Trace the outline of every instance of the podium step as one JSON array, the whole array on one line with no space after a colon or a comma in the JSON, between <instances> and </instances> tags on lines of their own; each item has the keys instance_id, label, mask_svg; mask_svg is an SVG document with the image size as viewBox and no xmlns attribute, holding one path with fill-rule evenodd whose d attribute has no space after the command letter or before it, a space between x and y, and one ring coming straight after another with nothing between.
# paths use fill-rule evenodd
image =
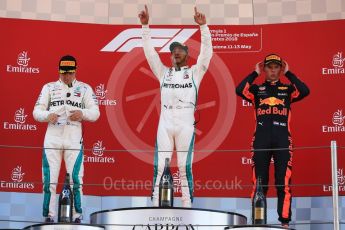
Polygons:
<instances>
[{"instance_id":1,"label":"podium step","mask_svg":"<svg viewBox=\"0 0 345 230\"><path fill-rule=\"evenodd\" d=\"M107 210L93 213L90 216L91 224L95 224L104 225L107 230L126 230L171 229L177 229L177 225L179 230L192 230L196 229L201 230L224 230L225 227L231 225L242 225L247 224L247 218L241 214L235 213L205 209L185 208L162 208L141 207L137 208L131 208Z\"/></svg>"}]
</instances>

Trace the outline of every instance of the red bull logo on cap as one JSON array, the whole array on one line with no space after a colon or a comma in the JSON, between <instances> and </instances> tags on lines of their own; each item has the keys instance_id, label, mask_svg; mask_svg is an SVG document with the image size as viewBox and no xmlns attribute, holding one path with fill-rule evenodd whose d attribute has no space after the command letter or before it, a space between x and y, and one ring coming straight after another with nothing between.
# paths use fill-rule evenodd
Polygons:
<instances>
[{"instance_id":1,"label":"red bull logo on cap","mask_svg":"<svg viewBox=\"0 0 345 230\"><path fill-rule=\"evenodd\" d=\"M275 97L268 97L270 98L260 99L260 106L265 104L270 106L274 106L281 105L285 106L285 101L283 98L282 100Z\"/></svg>"}]
</instances>

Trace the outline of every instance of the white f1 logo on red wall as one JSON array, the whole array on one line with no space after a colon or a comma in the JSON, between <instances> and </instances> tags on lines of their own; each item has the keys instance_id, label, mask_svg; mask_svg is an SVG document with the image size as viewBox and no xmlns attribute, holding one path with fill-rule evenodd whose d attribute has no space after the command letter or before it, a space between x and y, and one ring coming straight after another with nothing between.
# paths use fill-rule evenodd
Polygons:
<instances>
[{"instance_id":1,"label":"white f1 logo on red wall","mask_svg":"<svg viewBox=\"0 0 345 230\"><path fill-rule=\"evenodd\" d=\"M158 28L160 29L151 29L152 43L153 47L162 47L159 52L170 52L169 47L171 43L176 41L181 43L185 43L198 29L186 29L174 28L164 29ZM142 47L142 28L134 28L132 29L128 29L123 31L118 35L104 47L100 50L103 52L129 52L133 49L137 47Z\"/></svg>"}]
</instances>

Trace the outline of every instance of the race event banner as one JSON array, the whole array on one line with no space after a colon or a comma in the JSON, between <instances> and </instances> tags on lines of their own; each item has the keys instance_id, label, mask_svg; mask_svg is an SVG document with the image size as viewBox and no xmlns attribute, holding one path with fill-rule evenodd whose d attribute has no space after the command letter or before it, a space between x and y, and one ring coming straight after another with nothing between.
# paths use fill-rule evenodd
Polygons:
<instances>
[{"instance_id":1,"label":"race event banner","mask_svg":"<svg viewBox=\"0 0 345 230\"><path fill-rule=\"evenodd\" d=\"M10 19L0 18L1 47L0 66L0 95L3 103L0 115L0 191L33 192L42 193L42 147L47 124L36 122L32 115L34 105L44 84L58 80L58 63L60 58L67 54L75 56L78 62L77 79L90 85L93 89L99 102L101 115L96 123L83 122L84 144L84 194L107 196L151 196L154 148L160 110L160 86L149 67L142 50L140 25L105 25ZM264 25L210 25L214 52L209 68L200 86L198 104L195 117L198 122L196 126L196 140L193 169L196 197L249 197L251 190L251 168L250 149L255 126L253 106L235 95L235 86L255 68L255 64L271 53L278 53L289 65L291 71L307 84L311 92L307 98L292 105L291 127L294 146L292 183L294 196L331 196L331 157L330 142L335 139L339 146L345 146L345 29L345 20ZM195 64L200 48L200 31L197 25L152 25L152 41L165 65L171 66L169 46L174 40L188 44L190 51L189 65ZM345 195L345 148L338 148L338 178L340 194ZM180 195L181 183L174 153L172 165L176 196ZM271 163L270 184L274 186L274 167ZM60 173L60 182L64 181L65 169L62 165ZM264 80L263 73L255 82L261 84ZM271 188L268 196L275 196L275 189ZM283 75L282 82L289 82Z\"/></svg>"}]
</instances>

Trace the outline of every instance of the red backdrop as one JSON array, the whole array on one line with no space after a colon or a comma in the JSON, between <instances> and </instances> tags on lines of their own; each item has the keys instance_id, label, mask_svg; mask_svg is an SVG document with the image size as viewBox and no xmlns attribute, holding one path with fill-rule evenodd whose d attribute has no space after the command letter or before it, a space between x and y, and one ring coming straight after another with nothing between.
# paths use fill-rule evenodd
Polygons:
<instances>
[{"instance_id":1,"label":"red backdrop","mask_svg":"<svg viewBox=\"0 0 345 230\"><path fill-rule=\"evenodd\" d=\"M1 48L0 65L0 93L3 103L0 115L1 126L0 133L0 145L42 147L47 124L34 121L32 114L33 107L41 89L44 84L58 79L57 67L59 58L66 54L74 55L78 62L77 79L91 85L100 100L101 118L95 123L85 123L85 184L84 193L95 195L150 195L150 184L153 174L153 150L159 114L159 83L153 77L140 47L130 48L140 44L140 25L100 25L8 19L0 19ZM195 196L233 197L248 197L250 193L250 174L249 150L254 128L253 108L235 95L235 86L254 69L255 64L270 52L278 53L289 63L291 71L301 78L311 89L310 96L292 106L292 133L295 147L329 146L331 140L337 140L339 145L345 146L345 75L344 71L345 41L345 20L336 21L250 26L210 26L215 52L208 71L199 89L199 102L200 120L197 126L196 149L193 168L196 186ZM6 147L2 146L0 150L0 191L41 192L41 148ZM294 153L293 180L295 196L331 195L327 185L331 183L330 148L316 148L312 149L297 149ZM194 64L199 50L200 33L195 26L151 26L156 29L155 41L164 64L170 65L169 53L164 52L168 43L183 34L191 50L190 64ZM345 191L345 177L343 171L345 167L345 149L339 149L339 191ZM114 46L104 49L115 37ZM271 171L271 183L275 182ZM139 188L146 183L147 189ZM174 183L179 184L177 175ZM262 76L257 81L264 81ZM172 172L178 173L175 167Z\"/></svg>"}]
</instances>

